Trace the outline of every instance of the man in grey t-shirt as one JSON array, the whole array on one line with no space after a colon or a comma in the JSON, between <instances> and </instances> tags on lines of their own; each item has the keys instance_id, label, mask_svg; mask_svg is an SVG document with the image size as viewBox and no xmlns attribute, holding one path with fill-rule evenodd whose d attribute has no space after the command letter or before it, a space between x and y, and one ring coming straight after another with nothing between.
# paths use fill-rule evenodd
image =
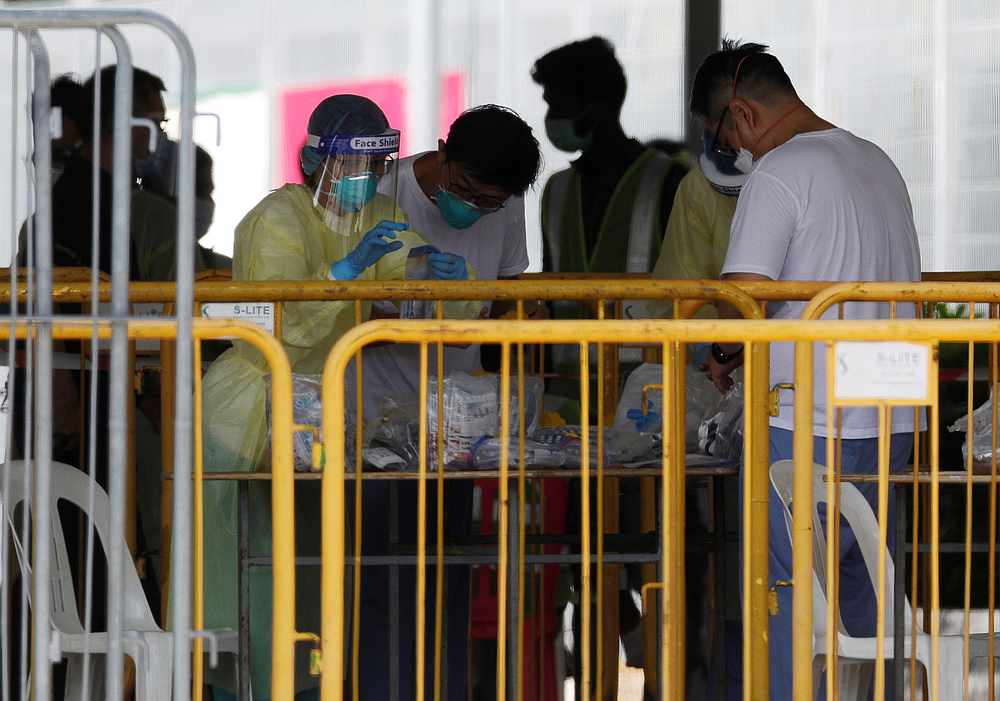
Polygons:
<instances>
[{"instance_id":1,"label":"man in grey t-shirt","mask_svg":"<svg viewBox=\"0 0 1000 701\"><path fill-rule=\"evenodd\" d=\"M723 50L708 57L696 73L692 94L692 109L717 132L711 147L734 155L736 166L750 175L738 198L722 280L918 281L920 277L919 248L907 189L896 167L882 149L820 118L801 101L779 61L761 45L724 43ZM876 603L869 576L852 531L841 528L841 617L849 634L868 638L875 635ZM877 472L878 422L873 409L845 408L840 429L843 474ZM772 699L792 699L792 589L780 587L777 616L770 618L770 686ZM791 580L792 557L782 502L772 488L769 505L769 580ZM779 414L770 421L770 462L792 458L794 392L784 391ZM814 461L824 463L826 456L826 376L822 353L815 353L816 398L813 425ZM896 411L891 424L891 470L904 469L910 457L914 424L912 409ZM731 384L729 374L742 363L742 346L714 344L708 372L722 390ZM772 344L770 384L792 381L794 374L794 350L791 344ZM886 304L846 304L846 318L879 320L889 316ZM802 305L784 303L770 314L778 318L798 318ZM860 487L871 505L876 508L877 485Z\"/></svg>"}]
</instances>

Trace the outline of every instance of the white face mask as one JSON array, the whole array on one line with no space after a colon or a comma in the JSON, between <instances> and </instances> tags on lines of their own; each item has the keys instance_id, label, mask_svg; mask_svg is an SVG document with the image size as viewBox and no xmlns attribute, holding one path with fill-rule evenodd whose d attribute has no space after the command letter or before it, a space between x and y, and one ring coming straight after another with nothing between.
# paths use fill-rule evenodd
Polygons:
<instances>
[{"instance_id":1,"label":"white face mask","mask_svg":"<svg viewBox=\"0 0 1000 701\"><path fill-rule=\"evenodd\" d=\"M749 174L754 169L754 161L752 153L748 149L740 148L736 159L733 164L736 169L745 174Z\"/></svg>"}]
</instances>

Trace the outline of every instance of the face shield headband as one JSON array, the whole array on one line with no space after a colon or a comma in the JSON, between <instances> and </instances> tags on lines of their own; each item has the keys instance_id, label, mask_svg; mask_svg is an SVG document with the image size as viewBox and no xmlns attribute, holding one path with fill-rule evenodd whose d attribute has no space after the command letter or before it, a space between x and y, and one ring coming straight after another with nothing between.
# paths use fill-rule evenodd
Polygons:
<instances>
[{"instance_id":1,"label":"face shield headband","mask_svg":"<svg viewBox=\"0 0 1000 701\"><path fill-rule=\"evenodd\" d=\"M399 149L400 135L399 130L389 129L380 134L363 136L336 134L321 136L309 134L305 145L325 155L323 166L313 197L313 206L318 206L321 193L326 197L325 211L336 210L343 214L358 213L376 194L379 180L385 172L386 162L396 155ZM342 173L338 164L353 163L350 172ZM324 191L328 171L331 175L329 189Z\"/></svg>"}]
</instances>

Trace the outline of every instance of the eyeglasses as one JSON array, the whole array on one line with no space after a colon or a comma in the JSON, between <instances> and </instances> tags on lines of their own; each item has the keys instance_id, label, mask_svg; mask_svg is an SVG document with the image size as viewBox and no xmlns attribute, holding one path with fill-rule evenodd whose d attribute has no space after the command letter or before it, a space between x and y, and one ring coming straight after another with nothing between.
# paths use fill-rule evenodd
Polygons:
<instances>
[{"instance_id":1,"label":"eyeglasses","mask_svg":"<svg viewBox=\"0 0 1000 701\"><path fill-rule=\"evenodd\" d=\"M728 102L720 116L710 149L713 152L728 158L734 158L737 156L736 151L731 148L719 145L719 139L722 127L728 114L729 108ZM736 88L740 75L740 71L744 62L751 57L751 53L741 58L736 68L731 86L731 94L730 101L735 95Z\"/></svg>"},{"instance_id":2,"label":"eyeglasses","mask_svg":"<svg viewBox=\"0 0 1000 701\"><path fill-rule=\"evenodd\" d=\"M473 206L483 215L492 214L504 208L507 199L500 201L495 197L482 194L467 185L456 183L451 170L451 162L446 165L448 173L448 190Z\"/></svg>"},{"instance_id":3,"label":"eyeglasses","mask_svg":"<svg viewBox=\"0 0 1000 701\"><path fill-rule=\"evenodd\" d=\"M732 148L720 145L719 140L721 129L728 114L728 104L724 109L721 115L709 150L726 158L735 158L737 154Z\"/></svg>"}]
</instances>

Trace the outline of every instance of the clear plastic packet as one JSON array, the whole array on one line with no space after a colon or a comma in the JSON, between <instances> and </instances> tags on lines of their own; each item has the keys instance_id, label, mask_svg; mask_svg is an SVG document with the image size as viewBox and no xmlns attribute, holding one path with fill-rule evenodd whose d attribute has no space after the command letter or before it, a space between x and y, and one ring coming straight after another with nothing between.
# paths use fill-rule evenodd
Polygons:
<instances>
[{"instance_id":1,"label":"clear plastic packet","mask_svg":"<svg viewBox=\"0 0 1000 701\"><path fill-rule=\"evenodd\" d=\"M525 443L525 463L529 468L548 467L560 467L566 464L566 455L542 443L526 438ZM502 442L498 437L484 437L473 445L470 451L472 466L478 469L495 469L499 467L501 454ZM514 434L508 438L509 464L512 468L519 465L519 438Z\"/></svg>"},{"instance_id":2,"label":"clear plastic packet","mask_svg":"<svg viewBox=\"0 0 1000 701\"><path fill-rule=\"evenodd\" d=\"M661 442L659 436L651 433L637 434L633 431L614 428L605 428L603 436L604 466L635 466L661 461ZM532 441L540 444L550 451L563 456L564 460L562 464L567 467L577 467L581 464L582 448L582 428L578 426L560 426L540 429L531 434ZM595 427L589 427L589 445L590 465L596 465L597 445L597 431Z\"/></svg>"},{"instance_id":3,"label":"clear plastic packet","mask_svg":"<svg viewBox=\"0 0 1000 701\"><path fill-rule=\"evenodd\" d=\"M405 266L405 279L410 280L427 280L433 278L428 263L428 255L438 252L438 248L428 245L422 245L410 249ZM435 302L427 300L406 300L400 303L400 319L421 319L434 318Z\"/></svg>"},{"instance_id":4,"label":"clear plastic packet","mask_svg":"<svg viewBox=\"0 0 1000 701\"><path fill-rule=\"evenodd\" d=\"M972 436L967 436L962 448L963 456L963 462L967 459L970 443L971 442L974 462L991 462L993 455L993 440L992 436L993 422L991 417L993 401L992 390L990 396L981 406L974 410L972 415L973 431ZM968 432L968 415L964 415L948 427L948 432ZM998 427L1000 427L1000 404L998 404Z\"/></svg>"},{"instance_id":5,"label":"clear plastic packet","mask_svg":"<svg viewBox=\"0 0 1000 701\"><path fill-rule=\"evenodd\" d=\"M293 408L293 423L314 427L321 442L322 412L322 376L305 374L292 373ZM293 463L295 471L313 471L313 449L314 433L307 431L296 431L292 435L293 455ZM346 470L351 471L354 465L354 440L349 438L345 443ZM269 454L271 447L271 394L269 386L265 412L268 430L267 450ZM353 412L348 412L345 421L346 436L353 437L355 422ZM320 448L320 469L325 465L325 454L321 443Z\"/></svg>"},{"instance_id":6,"label":"clear plastic packet","mask_svg":"<svg viewBox=\"0 0 1000 701\"><path fill-rule=\"evenodd\" d=\"M461 372L447 374L443 382L444 399L442 407L445 455L445 465L471 465L474 460L470 450L482 437L494 437L500 433L500 379L498 375L476 376ZM530 433L535 430L540 412L543 387L541 380L536 377L525 377L525 432ZM428 422L432 439L429 443L431 452L436 458L438 409L437 383L430 383L428 402ZM518 405L518 384L516 378L512 378L510 394L510 433L516 435L519 426Z\"/></svg>"}]
</instances>

